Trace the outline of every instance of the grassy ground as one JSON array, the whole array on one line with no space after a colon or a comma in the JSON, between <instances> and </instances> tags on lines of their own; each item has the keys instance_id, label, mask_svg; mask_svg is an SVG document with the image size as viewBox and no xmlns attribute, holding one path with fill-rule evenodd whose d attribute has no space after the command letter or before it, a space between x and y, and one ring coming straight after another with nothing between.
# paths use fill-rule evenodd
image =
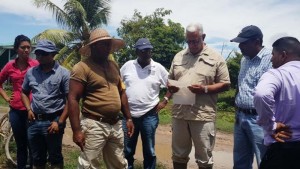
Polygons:
<instances>
[{"instance_id":1,"label":"grassy ground","mask_svg":"<svg viewBox=\"0 0 300 169\"><path fill-rule=\"evenodd\" d=\"M80 150L76 148L67 146L64 146L63 151L65 163L65 169L73 169L77 167L77 159L80 153ZM143 166L141 161L137 161L136 163L135 161L135 169L143 169ZM159 163L158 163L156 167L158 169L166 169L166 168L163 164ZM103 161L101 161L101 168L99 169L106 169L105 165Z\"/></svg>"}]
</instances>

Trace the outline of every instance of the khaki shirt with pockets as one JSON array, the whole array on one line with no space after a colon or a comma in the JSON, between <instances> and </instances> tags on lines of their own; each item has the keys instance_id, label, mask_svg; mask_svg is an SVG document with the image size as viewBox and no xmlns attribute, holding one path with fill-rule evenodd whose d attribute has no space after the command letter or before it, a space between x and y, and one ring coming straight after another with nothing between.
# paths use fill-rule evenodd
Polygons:
<instances>
[{"instance_id":1,"label":"khaki shirt with pockets","mask_svg":"<svg viewBox=\"0 0 300 169\"><path fill-rule=\"evenodd\" d=\"M202 51L197 55L192 55L189 51L189 49L185 49L176 54L173 60L169 73L169 79L181 81L188 85L197 84L206 85L210 85L218 83L230 83L230 80L227 66L225 61L223 57L218 53L205 45ZM217 93L209 94L196 94L196 101L194 105L184 105L174 104L172 108L172 116L175 118L188 120L209 121L214 121L217 105Z\"/></svg>"}]
</instances>

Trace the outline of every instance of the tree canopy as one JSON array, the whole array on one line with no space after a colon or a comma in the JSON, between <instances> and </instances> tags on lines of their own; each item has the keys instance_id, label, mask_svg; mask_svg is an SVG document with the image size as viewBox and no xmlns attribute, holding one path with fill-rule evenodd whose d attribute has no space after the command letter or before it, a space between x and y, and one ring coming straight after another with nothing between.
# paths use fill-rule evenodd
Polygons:
<instances>
[{"instance_id":1,"label":"tree canopy","mask_svg":"<svg viewBox=\"0 0 300 169\"><path fill-rule=\"evenodd\" d=\"M119 63L121 65L127 61L136 58L135 53L134 45L136 41L140 38L148 38L154 47L152 51L152 58L156 61L160 63L167 68L170 68L171 62L173 58L176 53L183 49L184 43L185 43L184 30L180 23L175 23L169 19L165 23L165 16L170 15L172 11L170 10L166 10L162 8L159 8L154 11L154 13L143 17L139 11L135 10L133 15L131 19L123 19L121 22L121 26L117 30L119 36L126 41L126 47L117 55L116 59Z\"/></svg>"},{"instance_id":2,"label":"tree canopy","mask_svg":"<svg viewBox=\"0 0 300 169\"><path fill-rule=\"evenodd\" d=\"M80 61L81 57L78 51L89 39L90 31L105 24L106 25L109 18L110 12L110 6L109 4L110 0L67 0L62 9L58 6L49 0L34 0L34 5L39 8L43 8L52 12L55 17L57 24L64 29L52 29L46 30L33 38L33 41L36 41L40 39L48 39L52 41L57 45L62 47L59 53L55 57L62 65L70 69L75 64Z\"/></svg>"},{"instance_id":3,"label":"tree canopy","mask_svg":"<svg viewBox=\"0 0 300 169\"><path fill-rule=\"evenodd\" d=\"M235 56L231 57L227 59L227 64L229 72L231 83L231 87L235 89L237 88L238 76L240 68L241 57L242 59L243 55L241 53L235 52Z\"/></svg>"}]
</instances>

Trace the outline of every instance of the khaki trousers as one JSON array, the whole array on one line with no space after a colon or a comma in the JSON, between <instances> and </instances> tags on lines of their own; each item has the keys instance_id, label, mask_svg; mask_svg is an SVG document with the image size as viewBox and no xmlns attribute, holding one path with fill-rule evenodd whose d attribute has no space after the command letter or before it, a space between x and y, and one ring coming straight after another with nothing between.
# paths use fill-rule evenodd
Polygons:
<instances>
[{"instance_id":1,"label":"khaki trousers","mask_svg":"<svg viewBox=\"0 0 300 169\"><path fill-rule=\"evenodd\" d=\"M212 152L214 147L215 141L216 131L215 126L215 122L210 122L190 120L179 119L173 118L172 121L172 158L173 162L186 164L189 160L189 155L191 151L193 143L195 148L195 156L196 162L200 168L208 168L213 166L213 159Z\"/></svg>"},{"instance_id":2,"label":"khaki trousers","mask_svg":"<svg viewBox=\"0 0 300 169\"><path fill-rule=\"evenodd\" d=\"M124 133L122 129L122 125L120 121L113 125L93 120L88 118L82 117L81 124L82 131L85 133L85 144L84 151L80 155L78 159L79 163L77 169L100 169L100 161L103 157L107 169L127 169L127 160L125 159L123 150L124 148Z\"/></svg>"}]
</instances>

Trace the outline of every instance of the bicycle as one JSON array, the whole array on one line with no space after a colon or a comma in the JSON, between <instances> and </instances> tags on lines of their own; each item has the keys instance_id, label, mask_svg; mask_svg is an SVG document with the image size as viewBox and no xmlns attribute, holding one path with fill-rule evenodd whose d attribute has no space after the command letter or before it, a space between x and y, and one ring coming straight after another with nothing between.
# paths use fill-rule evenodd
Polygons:
<instances>
[{"instance_id":1,"label":"bicycle","mask_svg":"<svg viewBox=\"0 0 300 169\"><path fill-rule=\"evenodd\" d=\"M5 144L0 146L3 147L4 145L5 150L5 154L8 161L9 161L15 166L17 166L16 154L17 150L15 140L13 136L13 134L9 120L9 118L8 113L7 113L3 115L0 120L0 129L1 143Z\"/></svg>"}]
</instances>

